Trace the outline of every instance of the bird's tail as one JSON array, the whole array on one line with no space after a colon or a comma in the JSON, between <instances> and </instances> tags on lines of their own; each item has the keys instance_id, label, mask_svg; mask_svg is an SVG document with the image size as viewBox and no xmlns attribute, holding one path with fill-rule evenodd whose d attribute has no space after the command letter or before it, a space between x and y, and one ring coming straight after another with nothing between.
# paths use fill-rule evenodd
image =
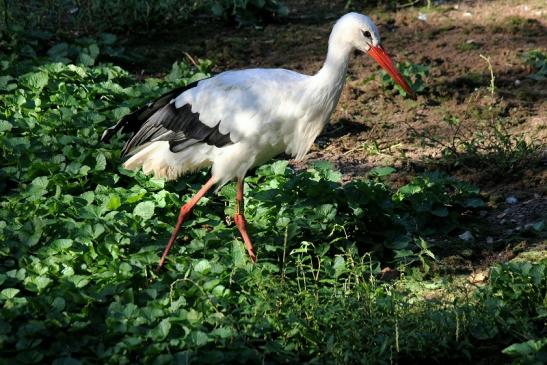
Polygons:
<instances>
[{"instance_id":1,"label":"bird's tail","mask_svg":"<svg viewBox=\"0 0 547 365\"><path fill-rule=\"evenodd\" d=\"M206 144L195 144L180 152L174 153L169 150L169 141L158 141L149 144L129 158L124 164L124 168L131 170L137 170L142 167L143 172L148 175L152 174L157 178L164 178L168 180L174 180L186 173L198 170L210 166L212 162L208 158L210 151L213 147Z\"/></svg>"}]
</instances>

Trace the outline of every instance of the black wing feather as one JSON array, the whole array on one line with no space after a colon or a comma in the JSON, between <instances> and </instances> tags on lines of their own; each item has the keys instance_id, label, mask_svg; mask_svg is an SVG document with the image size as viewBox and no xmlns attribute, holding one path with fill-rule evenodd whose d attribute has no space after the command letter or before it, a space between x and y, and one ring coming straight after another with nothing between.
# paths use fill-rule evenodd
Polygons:
<instances>
[{"instance_id":1,"label":"black wing feather","mask_svg":"<svg viewBox=\"0 0 547 365\"><path fill-rule=\"evenodd\" d=\"M220 121L212 128L199 121L199 113L193 113L189 104L176 108L172 100L186 90L196 86L198 81L184 87L178 88L163 95L155 101L122 118L116 125L106 130L103 134L101 141L106 143L116 132L132 133L131 137L125 144L122 151L122 156L149 142L158 141L169 141L171 152L178 152L196 143L205 143L219 147L233 143L229 135L220 133L219 129Z\"/></svg>"},{"instance_id":2,"label":"black wing feather","mask_svg":"<svg viewBox=\"0 0 547 365\"><path fill-rule=\"evenodd\" d=\"M101 142L107 142L120 130L125 134L137 132L146 121L156 112L170 102L170 101L183 92L196 86L199 81L197 81L185 86L177 88L166 93L161 96L156 100L148 103L144 106L129 114L120 119L116 125L105 130L101 138Z\"/></svg>"}]
</instances>

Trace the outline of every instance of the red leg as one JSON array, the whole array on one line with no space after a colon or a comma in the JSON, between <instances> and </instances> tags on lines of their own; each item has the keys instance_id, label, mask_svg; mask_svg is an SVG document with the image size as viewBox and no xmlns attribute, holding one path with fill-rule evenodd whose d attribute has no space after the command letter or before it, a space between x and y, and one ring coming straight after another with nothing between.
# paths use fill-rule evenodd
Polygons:
<instances>
[{"instance_id":1,"label":"red leg","mask_svg":"<svg viewBox=\"0 0 547 365\"><path fill-rule=\"evenodd\" d=\"M235 209L234 220L239 230L245 244L250 257L253 262L256 262L256 258L253 247L248 234L246 227L246 221L244 215L244 205L243 188L244 190L243 182L243 178L238 178L237 184L236 201L236 205Z\"/></svg>"},{"instance_id":2,"label":"red leg","mask_svg":"<svg viewBox=\"0 0 547 365\"><path fill-rule=\"evenodd\" d=\"M182 224L186 218L191 212L195 206L199 201L215 183L217 178L211 177L202 187L196 194L192 199L182 206L178 218L175 228L172 233L170 240L165 248L156 271L156 273L160 271L169 252L176 238Z\"/></svg>"}]
</instances>

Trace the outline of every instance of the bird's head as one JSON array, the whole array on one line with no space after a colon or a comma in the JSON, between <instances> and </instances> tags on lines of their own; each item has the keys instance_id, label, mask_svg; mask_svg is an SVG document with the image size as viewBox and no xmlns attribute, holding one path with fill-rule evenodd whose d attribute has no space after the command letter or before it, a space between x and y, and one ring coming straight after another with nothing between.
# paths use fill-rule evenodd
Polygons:
<instances>
[{"instance_id":1,"label":"bird's head","mask_svg":"<svg viewBox=\"0 0 547 365\"><path fill-rule=\"evenodd\" d=\"M394 64L391 58L381 44L381 40L379 32L373 21L367 16L355 12L344 15L336 24L335 29L332 34L339 39L339 41L345 42L353 48L366 53L376 61L394 80L398 84L410 95L414 97L415 93L403 77Z\"/></svg>"}]
</instances>

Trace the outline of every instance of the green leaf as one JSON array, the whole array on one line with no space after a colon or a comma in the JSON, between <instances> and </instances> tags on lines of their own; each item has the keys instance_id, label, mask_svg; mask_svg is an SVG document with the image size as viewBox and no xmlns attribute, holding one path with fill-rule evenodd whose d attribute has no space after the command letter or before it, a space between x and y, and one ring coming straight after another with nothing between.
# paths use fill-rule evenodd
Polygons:
<instances>
[{"instance_id":1,"label":"green leaf","mask_svg":"<svg viewBox=\"0 0 547 365\"><path fill-rule=\"evenodd\" d=\"M532 228L537 232L540 232L544 230L545 228L545 222L542 220L539 221L532 224Z\"/></svg>"},{"instance_id":2,"label":"green leaf","mask_svg":"<svg viewBox=\"0 0 547 365\"><path fill-rule=\"evenodd\" d=\"M87 75L86 69L80 66L79 66L71 64L67 66L69 70L76 73L76 74L82 78L85 78Z\"/></svg>"},{"instance_id":3,"label":"green leaf","mask_svg":"<svg viewBox=\"0 0 547 365\"><path fill-rule=\"evenodd\" d=\"M22 85L28 88L36 90L40 90L48 84L49 78L48 73L41 71L29 73L21 77L20 81Z\"/></svg>"},{"instance_id":4,"label":"green leaf","mask_svg":"<svg viewBox=\"0 0 547 365\"><path fill-rule=\"evenodd\" d=\"M44 176L42 176L34 179L31 183L29 190L30 195L35 198L38 198L46 194L49 181L48 177Z\"/></svg>"},{"instance_id":5,"label":"green leaf","mask_svg":"<svg viewBox=\"0 0 547 365\"><path fill-rule=\"evenodd\" d=\"M289 162L285 160L275 161L271 166L272 168L272 172L276 175L284 175L287 168Z\"/></svg>"},{"instance_id":6,"label":"green leaf","mask_svg":"<svg viewBox=\"0 0 547 365\"><path fill-rule=\"evenodd\" d=\"M411 238L407 236L401 236L391 241L387 241L385 244L386 247L393 250L401 250L405 248L410 244L411 240Z\"/></svg>"},{"instance_id":7,"label":"green leaf","mask_svg":"<svg viewBox=\"0 0 547 365\"><path fill-rule=\"evenodd\" d=\"M335 258L333 267L335 271L335 277L338 277L347 271L346 264L344 257L338 255Z\"/></svg>"},{"instance_id":8,"label":"green leaf","mask_svg":"<svg viewBox=\"0 0 547 365\"><path fill-rule=\"evenodd\" d=\"M68 49L69 47L67 43L62 42L56 44L48 50L48 54L51 58L56 59L63 57L66 57L68 54Z\"/></svg>"},{"instance_id":9,"label":"green leaf","mask_svg":"<svg viewBox=\"0 0 547 365\"><path fill-rule=\"evenodd\" d=\"M56 297L53 301L52 305L56 310L60 311L64 310L66 306L66 302L64 298L60 297Z\"/></svg>"},{"instance_id":10,"label":"green leaf","mask_svg":"<svg viewBox=\"0 0 547 365\"><path fill-rule=\"evenodd\" d=\"M145 221L150 219L154 214L155 205L154 202L150 201L145 201L137 204L133 211L134 216L139 216Z\"/></svg>"},{"instance_id":11,"label":"green leaf","mask_svg":"<svg viewBox=\"0 0 547 365\"><path fill-rule=\"evenodd\" d=\"M47 287L52 281L50 278L42 276L38 276L40 277L34 277L29 280L29 281L35 285L38 291L41 291Z\"/></svg>"},{"instance_id":12,"label":"green leaf","mask_svg":"<svg viewBox=\"0 0 547 365\"><path fill-rule=\"evenodd\" d=\"M318 217L320 217L323 219L329 220L333 220L335 218L337 211L336 212L336 207L332 204L323 204L319 206L318 205L316 212Z\"/></svg>"},{"instance_id":13,"label":"green leaf","mask_svg":"<svg viewBox=\"0 0 547 365\"><path fill-rule=\"evenodd\" d=\"M422 187L418 185L414 184L403 185L399 190L398 193L404 198L408 196L416 194L422 191Z\"/></svg>"},{"instance_id":14,"label":"green leaf","mask_svg":"<svg viewBox=\"0 0 547 365\"><path fill-rule=\"evenodd\" d=\"M116 35L109 33L101 33L100 36L102 43L106 45L112 45L116 43L117 37Z\"/></svg>"},{"instance_id":15,"label":"green leaf","mask_svg":"<svg viewBox=\"0 0 547 365\"><path fill-rule=\"evenodd\" d=\"M7 121L3 120L0 120L0 132L4 132L9 131L12 129L13 125Z\"/></svg>"},{"instance_id":16,"label":"green leaf","mask_svg":"<svg viewBox=\"0 0 547 365\"><path fill-rule=\"evenodd\" d=\"M153 329L152 330L150 334L151 338L155 340L156 341L160 341L164 339L168 336L169 333L171 328L171 324L169 318L165 318Z\"/></svg>"},{"instance_id":17,"label":"green leaf","mask_svg":"<svg viewBox=\"0 0 547 365\"><path fill-rule=\"evenodd\" d=\"M99 152L96 157L96 160L95 171L101 171L105 170L106 166L106 158L103 153Z\"/></svg>"},{"instance_id":18,"label":"green leaf","mask_svg":"<svg viewBox=\"0 0 547 365\"><path fill-rule=\"evenodd\" d=\"M119 120L132 111L127 107L118 107L112 111L113 115L113 117L115 120Z\"/></svg>"},{"instance_id":19,"label":"green leaf","mask_svg":"<svg viewBox=\"0 0 547 365\"><path fill-rule=\"evenodd\" d=\"M82 288L88 284L89 284L89 279L87 276L83 275L71 275L68 280L78 288Z\"/></svg>"},{"instance_id":20,"label":"green leaf","mask_svg":"<svg viewBox=\"0 0 547 365\"><path fill-rule=\"evenodd\" d=\"M80 197L86 200L88 204L90 204L94 201L95 197L95 195L93 191L88 191L81 194Z\"/></svg>"},{"instance_id":21,"label":"green leaf","mask_svg":"<svg viewBox=\"0 0 547 365\"><path fill-rule=\"evenodd\" d=\"M204 345L208 342L209 338L209 337L205 332L201 331L196 331L191 333L190 338L195 346L200 347Z\"/></svg>"},{"instance_id":22,"label":"green leaf","mask_svg":"<svg viewBox=\"0 0 547 365\"><path fill-rule=\"evenodd\" d=\"M108 200L106 204L106 208L109 210L114 210L118 209L121 205L121 201L119 196L115 194L110 194Z\"/></svg>"},{"instance_id":23,"label":"green leaf","mask_svg":"<svg viewBox=\"0 0 547 365\"><path fill-rule=\"evenodd\" d=\"M392 167L386 166L388 167L376 167L370 170L370 174L377 177L382 177L390 175L396 171L396 169Z\"/></svg>"},{"instance_id":24,"label":"green leaf","mask_svg":"<svg viewBox=\"0 0 547 365\"><path fill-rule=\"evenodd\" d=\"M212 266L210 262L209 261L204 259L205 260L201 260L196 264L194 266L194 270L199 273L204 273L210 270Z\"/></svg>"},{"instance_id":25,"label":"green leaf","mask_svg":"<svg viewBox=\"0 0 547 365\"><path fill-rule=\"evenodd\" d=\"M60 251L65 250L71 247L73 243L73 240L71 239L57 239L52 242L51 245L54 249Z\"/></svg>"},{"instance_id":26,"label":"green leaf","mask_svg":"<svg viewBox=\"0 0 547 365\"><path fill-rule=\"evenodd\" d=\"M100 52L98 45L95 43L91 43L87 48L87 50L90 56L95 59L99 54Z\"/></svg>"},{"instance_id":27,"label":"green leaf","mask_svg":"<svg viewBox=\"0 0 547 365\"><path fill-rule=\"evenodd\" d=\"M503 353L514 357L530 357L543 351L543 356L547 356L547 337L542 339L534 339L521 343L516 343L509 346L502 350Z\"/></svg>"},{"instance_id":28,"label":"green leaf","mask_svg":"<svg viewBox=\"0 0 547 365\"><path fill-rule=\"evenodd\" d=\"M327 161L317 161L312 164L313 168L314 169L319 172L319 176L325 179L326 180L334 182L338 182L342 179L342 175L339 171L335 171L331 162Z\"/></svg>"},{"instance_id":29,"label":"green leaf","mask_svg":"<svg viewBox=\"0 0 547 365\"><path fill-rule=\"evenodd\" d=\"M78 57L78 63L83 65L86 66L91 66L94 64L95 60L92 56L86 53L80 53Z\"/></svg>"},{"instance_id":30,"label":"green leaf","mask_svg":"<svg viewBox=\"0 0 547 365\"><path fill-rule=\"evenodd\" d=\"M211 11L214 16L219 17L223 15L224 11L224 9L219 1L214 1L211 6Z\"/></svg>"},{"instance_id":31,"label":"green leaf","mask_svg":"<svg viewBox=\"0 0 547 365\"><path fill-rule=\"evenodd\" d=\"M283 17L287 17L289 14L289 9L285 4L281 3L279 3L276 11L278 16Z\"/></svg>"},{"instance_id":32,"label":"green leaf","mask_svg":"<svg viewBox=\"0 0 547 365\"><path fill-rule=\"evenodd\" d=\"M221 337L219 338L225 339L229 338L233 336L233 332L231 328L227 327L221 327L213 330L211 333L214 336Z\"/></svg>"},{"instance_id":33,"label":"green leaf","mask_svg":"<svg viewBox=\"0 0 547 365\"><path fill-rule=\"evenodd\" d=\"M5 288L7 289L3 289L0 293L0 299L4 299L5 300L14 298L20 291L19 289L13 288Z\"/></svg>"}]
</instances>

